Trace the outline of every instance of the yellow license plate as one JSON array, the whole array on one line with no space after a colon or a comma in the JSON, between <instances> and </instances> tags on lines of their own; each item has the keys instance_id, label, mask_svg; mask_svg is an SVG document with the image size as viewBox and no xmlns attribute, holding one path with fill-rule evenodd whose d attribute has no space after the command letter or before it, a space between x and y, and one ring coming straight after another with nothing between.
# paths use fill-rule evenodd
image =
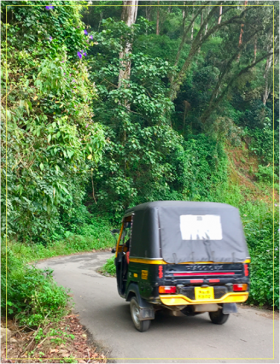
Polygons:
<instances>
[{"instance_id":1,"label":"yellow license plate","mask_svg":"<svg viewBox=\"0 0 280 364\"><path fill-rule=\"evenodd\" d=\"M212 287L195 287L195 299L199 301L203 301L212 300L214 299L214 288Z\"/></svg>"}]
</instances>

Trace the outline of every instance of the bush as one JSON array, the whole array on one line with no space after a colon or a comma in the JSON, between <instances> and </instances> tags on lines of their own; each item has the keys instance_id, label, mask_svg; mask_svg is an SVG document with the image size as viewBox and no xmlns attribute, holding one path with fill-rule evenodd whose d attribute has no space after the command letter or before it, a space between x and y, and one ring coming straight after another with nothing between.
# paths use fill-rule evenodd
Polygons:
<instances>
[{"instance_id":1,"label":"bush","mask_svg":"<svg viewBox=\"0 0 280 364\"><path fill-rule=\"evenodd\" d=\"M29 265L24 264L21 259L16 257L9 247L7 253L8 263L8 268L6 273L6 252L2 248L1 257L1 265L2 269L1 276L1 305L2 315L5 311L7 302L8 317L15 317L21 326L36 327L50 320L60 319L66 313L66 307L69 302L69 298L65 289L56 285L53 279L51 270L41 270ZM7 289L7 297L6 294L6 287Z\"/></svg>"},{"instance_id":2,"label":"bush","mask_svg":"<svg viewBox=\"0 0 280 364\"><path fill-rule=\"evenodd\" d=\"M111 276L115 276L116 274L116 268L114 263L115 257L116 256L112 256L112 257L108 259L106 263L101 269L102 272L105 272L111 275Z\"/></svg>"},{"instance_id":3,"label":"bush","mask_svg":"<svg viewBox=\"0 0 280 364\"><path fill-rule=\"evenodd\" d=\"M248 302L260 305L266 305L273 306L273 275L274 277L274 303L275 307L279 308L279 234L278 230L279 222L279 215L276 211L274 218L274 245L273 242L273 218L272 211L268 210L265 204L254 204L246 204L246 211L243 207L243 213L245 210L247 214L243 214L245 231L251 259L250 272L250 278L251 282L250 293Z\"/></svg>"}]
</instances>

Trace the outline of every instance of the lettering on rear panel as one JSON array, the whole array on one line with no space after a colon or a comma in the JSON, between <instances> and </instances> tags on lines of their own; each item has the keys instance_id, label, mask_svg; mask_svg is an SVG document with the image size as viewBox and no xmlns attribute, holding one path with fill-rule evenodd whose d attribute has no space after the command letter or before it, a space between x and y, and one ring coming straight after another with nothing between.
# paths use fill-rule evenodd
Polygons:
<instances>
[{"instance_id":1,"label":"lettering on rear panel","mask_svg":"<svg viewBox=\"0 0 280 364\"><path fill-rule=\"evenodd\" d=\"M182 240L222 240L222 230L221 219L219 215L180 215L180 228Z\"/></svg>"}]
</instances>

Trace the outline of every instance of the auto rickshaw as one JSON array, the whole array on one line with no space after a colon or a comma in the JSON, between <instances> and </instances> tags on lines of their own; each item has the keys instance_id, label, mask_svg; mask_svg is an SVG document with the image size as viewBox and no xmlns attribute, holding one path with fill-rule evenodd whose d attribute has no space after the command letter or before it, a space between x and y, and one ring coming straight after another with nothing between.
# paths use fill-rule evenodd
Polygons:
<instances>
[{"instance_id":1,"label":"auto rickshaw","mask_svg":"<svg viewBox=\"0 0 280 364\"><path fill-rule=\"evenodd\" d=\"M136 329L142 332L148 330L157 310L164 308L173 311L174 316L179 311L186 315L194 316L200 313L209 312L210 319L215 324L223 324L227 321L229 314L237 312L236 303L246 302L249 294L249 267L250 259L238 209L227 204L207 202L167 201L160 201L141 204L126 211L123 219L116 246L112 251L116 254L115 259L118 294L130 303L131 317Z\"/></svg>"}]
</instances>

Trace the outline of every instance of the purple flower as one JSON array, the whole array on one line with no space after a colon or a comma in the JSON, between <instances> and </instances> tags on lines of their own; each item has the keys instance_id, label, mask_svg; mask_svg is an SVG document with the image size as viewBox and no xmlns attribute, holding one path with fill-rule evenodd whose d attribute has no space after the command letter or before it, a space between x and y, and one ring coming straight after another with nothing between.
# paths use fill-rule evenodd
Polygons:
<instances>
[{"instance_id":1,"label":"purple flower","mask_svg":"<svg viewBox=\"0 0 280 364\"><path fill-rule=\"evenodd\" d=\"M50 36L49 39L51 42L53 38Z\"/></svg>"},{"instance_id":2,"label":"purple flower","mask_svg":"<svg viewBox=\"0 0 280 364\"><path fill-rule=\"evenodd\" d=\"M62 61L63 64L65 61Z\"/></svg>"},{"instance_id":3,"label":"purple flower","mask_svg":"<svg viewBox=\"0 0 280 364\"><path fill-rule=\"evenodd\" d=\"M48 10L50 10L54 8L54 6L51 5L44 7Z\"/></svg>"},{"instance_id":4,"label":"purple flower","mask_svg":"<svg viewBox=\"0 0 280 364\"><path fill-rule=\"evenodd\" d=\"M88 55L84 52L83 55L86 56Z\"/></svg>"},{"instance_id":5,"label":"purple flower","mask_svg":"<svg viewBox=\"0 0 280 364\"><path fill-rule=\"evenodd\" d=\"M93 39L93 35L90 35L89 38L92 39Z\"/></svg>"},{"instance_id":6,"label":"purple flower","mask_svg":"<svg viewBox=\"0 0 280 364\"><path fill-rule=\"evenodd\" d=\"M77 52L77 56L81 59L82 59L82 54L79 52Z\"/></svg>"},{"instance_id":7,"label":"purple flower","mask_svg":"<svg viewBox=\"0 0 280 364\"><path fill-rule=\"evenodd\" d=\"M87 35L89 33L85 30L84 29L84 34Z\"/></svg>"},{"instance_id":8,"label":"purple flower","mask_svg":"<svg viewBox=\"0 0 280 364\"><path fill-rule=\"evenodd\" d=\"M74 84L76 82L74 78L72 81Z\"/></svg>"},{"instance_id":9,"label":"purple flower","mask_svg":"<svg viewBox=\"0 0 280 364\"><path fill-rule=\"evenodd\" d=\"M277 204L274 205L277 206Z\"/></svg>"},{"instance_id":10,"label":"purple flower","mask_svg":"<svg viewBox=\"0 0 280 364\"><path fill-rule=\"evenodd\" d=\"M88 123L86 126L86 129L89 125Z\"/></svg>"}]
</instances>

